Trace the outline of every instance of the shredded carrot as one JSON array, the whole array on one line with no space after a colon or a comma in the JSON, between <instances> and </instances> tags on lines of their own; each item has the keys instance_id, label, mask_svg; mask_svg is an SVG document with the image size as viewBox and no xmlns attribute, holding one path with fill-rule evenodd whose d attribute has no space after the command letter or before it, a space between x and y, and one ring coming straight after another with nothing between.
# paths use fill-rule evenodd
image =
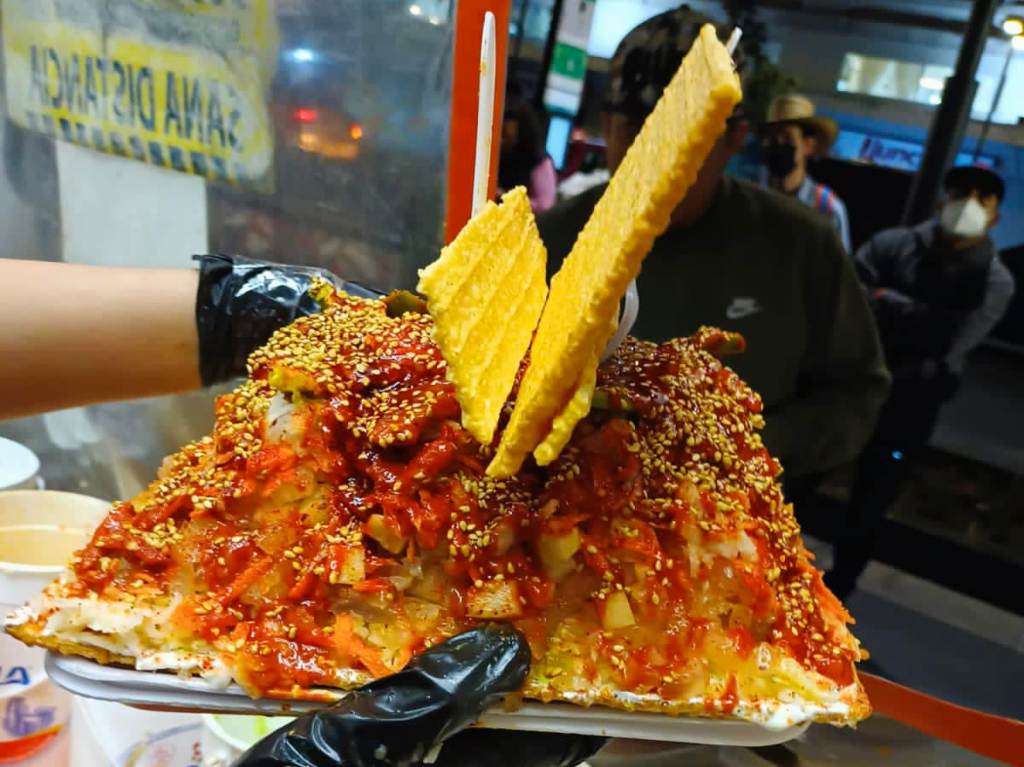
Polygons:
<instances>
[{"instance_id":1,"label":"shredded carrot","mask_svg":"<svg viewBox=\"0 0 1024 767\"><path fill-rule=\"evenodd\" d=\"M195 623L194 606L190 599L186 599L185 601L181 602L171 615L170 622L172 625L190 632L194 630Z\"/></svg>"},{"instance_id":2,"label":"shredded carrot","mask_svg":"<svg viewBox=\"0 0 1024 767\"><path fill-rule=\"evenodd\" d=\"M359 593L373 593L391 590L393 586L391 582L385 578L373 578L360 581L352 585L352 590Z\"/></svg>"},{"instance_id":3,"label":"shredded carrot","mask_svg":"<svg viewBox=\"0 0 1024 767\"><path fill-rule=\"evenodd\" d=\"M236 577L224 592L217 598L221 605L226 606L230 604L240 597L243 592L269 570L275 560L268 555L252 563Z\"/></svg>"},{"instance_id":4,"label":"shredded carrot","mask_svg":"<svg viewBox=\"0 0 1024 767\"><path fill-rule=\"evenodd\" d=\"M368 645L354 633L351 614L344 614L337 617L335 623L335 646L343 653L358 660L376 677L386 676L392 671L382 660L379 652Z\"/></svg>"},{"instance_id":5,"label":"shredded carrot","mask_svg":"<svg viewBox=\"0 0 1024 767\"><path fill-rule=\"evenodd\" d=\"M189 495L181 494L162 505L152 509L137 516L134 521L136 527L145 530L151 530L157 525L172 517L180 511L187 505L191 505L191 499Z\"/></svg>"},{"instance_id":6,"label":"shredded carrot","mask_svg":"<svg viewBox=\"0 0 1024 767\"><path fill-rule=\"evenodd\" d=\"M261 492L264 497L268 497L284 485L289 484L299 485L297 478L297 472L293 469L285 469L271 475L266 481Z\"/></svg>"},{"instance_id":7,"label":"shredded carrot","mask_svg":"<svg viewBox=\"0 0 1024 767\"><path fill-rule=\"evenodd\" d=\"M306 597L311 590L315 583L316 579L312 571L307 571L293 586L287 594L287 598L294 601L299 601Z\"/></svg>"}]
</instances>

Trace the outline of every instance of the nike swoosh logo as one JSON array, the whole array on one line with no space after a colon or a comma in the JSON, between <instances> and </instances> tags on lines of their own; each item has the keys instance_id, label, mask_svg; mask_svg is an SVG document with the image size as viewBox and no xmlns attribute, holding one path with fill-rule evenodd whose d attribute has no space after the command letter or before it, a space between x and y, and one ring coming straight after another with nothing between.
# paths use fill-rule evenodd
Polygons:
<instances>
[{"instance_id":1,"label":"nike swoosh logo","mask_svg":"<svg viewBox=\"0 0 1024 767\"><path fill-rule=\"evenodd\" d=\"M763 309L753 297L736 297L726 309L725 313L727 318L731 320L737 320L754 314L759 312Z\"/></svg>"}]
</instances>

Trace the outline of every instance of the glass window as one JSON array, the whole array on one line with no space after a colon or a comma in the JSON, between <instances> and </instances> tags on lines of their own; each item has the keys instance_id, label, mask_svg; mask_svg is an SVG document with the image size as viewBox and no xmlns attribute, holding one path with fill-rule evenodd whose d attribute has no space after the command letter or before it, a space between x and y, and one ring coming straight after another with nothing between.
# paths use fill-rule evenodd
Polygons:
<instances>
[{"instance_id":1,"label":"glass window","mask_svg":"<svg viewBox=\"0 0 1024 767\"><path fill-rule=\"evenodd\" d=\"M252 257L320 265L358 281L385 288L415 284L415 269L430 261L440 249L442 235L451 60L452 0L383 0L373 3L350 0L338 3L290 2L288 13L280 13L280 55L269 103L276 140L273 194L234 193L221 189L210 195L210 247L216 250L244 253Z\"/></svg>"},{"instance_id":2,"label":"glass window","mask_svg":"<svg viewBox=\"0 0 1024 767\"><path fill-rule=\"evenodd\" d=\"M543 44L547 38L551 24L554 0L530 0L526 3L527 7L523 25L523 33L525 38L531 41Z\"/></svg>"},{"instance_id":3,"label":"glass window","mask_svg":"<svg viewBox=\"0 0 1024 767\"><path fill-rule=\"evenodd\" d=\"M18 30L38 28L33 4L24 0L4 7L5 101L3 111L4 164L0 192L31 209L31 216L12 219L12 233L0 255L68 260L76 230L65 203L85 196L92 180L88 173L69 174L63 162L69 156L119 176L104 192L111 208L133 198L123 179L137 177L153 207L181 210L173 191L186 184L205 224L192 247L277 261L321 265L345 277L384 288L415 284L416 268L432 260L442 244L454 0L346 0L240 4L234 24L195 23L198 17L181 10L145 11L149 6L117 0L121 22L141 36L140 55L113 48L101 23L102 3L79 2L75 14L57 2L51 31L40 44ZM35 49L53 52L47 93L57 99L61 93L57 64L83 84L77 102L68 96L69 117L52 116L33 99ZM118 68L139 73L131 104L142 124L125 127L116 90ZM142 266L157 265L150 249L119 243L119 262ZM116 117L97 117L93 82L109 58L111 98L103 89L101 107ZM185 142L198 136L242 146L238 156L217 157L212 148ZM163 229L139 233L149 243L167 237ZM227 5L214 4L209 14L226 13ZM189 263L185 252L177 265Z\"/></svg>"},{"instance_id":4,"label":"glass window","mask_svg":"<svg viewBox=\"0 0 1024 767\"><path fill-rule=\"evenodd\" d=\"M407 8L409 14L415 17L423 19L432 24L439 25L448 21L451 11L451 0L416 0L410 2Z\"/></svg>"},{"instance_id":5,"label":"glass window","mask_svg":"<svg viewBox=\"0 0 1024 767\"><path fill-rule=\"evenodd\" d=\"M515 69L520 60L528 60L539 65L542 58L552 19L554 0L515 0L511 7L509 27L511 70Z\"/></svg>"},{"instance_id":6,"label":"glass window","mask_svg":"<svg viewBox=\"0 0 1024 767\"><path fill-rule=\"evenodd\" d=\"M72 261L141 266L188 266L192 252L225 252L274 261L324 266L342 277L385 289L415 285L416 269L437 257L443 235L455 0L294 0L199 4L208 10L191 14L182 2L4 0L3 91L0 101L0 211L5 225L0 257ZM96 406L1 423L0 434L30 446L42 460L44 477L50 488L83 491L103 498L130 497L152 477L163 456L209 431L213 392ZM51 60L45 94L50 102L76 86L78 97L54 117L46 111L32 66L41 48ZM259 161L214 154L248 117L256 127L234 134L243 147L260 148ZM109 91L91 86L104 71L126 78L129 67L136 75L133 100L126 101L113 78ZM118 49L103 22L116 17L140 42ZM222 138L214 148L183 144L189 124L201 139ZM102 221L84 231L92 210L104 213ZM172 100L168 83L175 82L180 98ZM230 9L240 17L217 22ZM224 105L237 103L241 119Z\"/></svg>"},{"instance_id":7,"label":"glass window","mask_svg":"<svg viewBox=\"0 0 1024 767\"><path fill-rule=\"evenodd\" d=\"M633 28L648 18L679 6L677 0L645 0L645 2L635 2L631 0L598 0L595 9L588 53L593 56L611 58L620 41Z\"/></svg>"},{"instance_id":8,"label":"glass window","mask_svg":"<svg viewBox=\"0 0 1024 767\"><path fill-rule=\"evenodd\" d=\"M850 52L844 56L836 87L838 91L933 105L941 103L945 82L954 70L947 66L868 56ZM1006 71L1007 77L993 116L993 123L1016 124L1024 115L1024 55L1011 59ZM994 56L992 61L984 61L977 77L978 85L972 108L972 119L986 120L995 98L1001 70L1005 63L1002 56Z\"/></svg>"},{"instance_id":9,"label":"glass window","mask_svg":"<svg viewBox=\"0 0 1024 767\"><path fill-rule=\"evenodd\" d=\"M935 105L940 103L945 81L952 73L952 68L948 67L847 53L844 57L840 74L835 88L840 91Z\"/></svg>"}]
</instances>

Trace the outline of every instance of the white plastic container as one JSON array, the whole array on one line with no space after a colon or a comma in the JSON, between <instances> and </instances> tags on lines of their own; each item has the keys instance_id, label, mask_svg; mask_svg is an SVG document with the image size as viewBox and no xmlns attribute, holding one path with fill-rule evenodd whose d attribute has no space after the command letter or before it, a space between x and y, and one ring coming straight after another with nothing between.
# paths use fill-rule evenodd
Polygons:
<instances>
[{"instance_id":1,"label":"white plastic container","mask_svg":"<svg viewBox=\"0 0 1024 767\"><path fill-rule=\"evenodd\" d=\"M12 609L21 605L62 572L72 552L86 543L90 534L108 509L108 503L94 498L69 493L33 490L0 492L0 620ZM0 748L0 763L30 767L62 767L68 763L68 724L72 698L49 680L44 670L45 651L28 647L0 631Z\"/></svg>"},{"instance_id":2,"label":"white plastic container","mask_svg":"<svg viewBox=\"0 0 1024 767\"><path fill-rule=\"evenodd\" d=\"M205 764L201 742L201 723L199 715L179 714L138 710L119 704L75 697L70 728L70 767L199 767Z\"/></svg>"},{"instance_id":3,"label":"white plastic container","mask_svg":"<svg viewBox=\"0 0 1024 767\"><path fill-rule=\"evenodd\" d=\"M201 738L203 761L203 767L227 767L259 740L292 721L290 717L236 716L203 714L202 719L202 734Z\"/></svg>"},{"instance_id":4,"label":"white plastic container","mask_svg":"<svg viewBox=\"0 0 1024 767\"><path fill-rule=\"evenodd\" d=\"M6 438L0 437L0 491L9 491L25 489L37 489L42 485L39 476L40 463L38 458L30 449L19 443Z\"/></svg>"}]
</instances>

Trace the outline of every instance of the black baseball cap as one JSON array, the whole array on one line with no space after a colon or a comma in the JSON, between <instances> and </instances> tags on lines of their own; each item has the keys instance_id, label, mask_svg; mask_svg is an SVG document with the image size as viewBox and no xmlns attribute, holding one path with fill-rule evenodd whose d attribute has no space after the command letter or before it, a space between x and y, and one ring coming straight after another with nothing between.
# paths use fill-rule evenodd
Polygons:
<instances>
[{"instance_id":1,"label":"black baseball cap","mask_svg":"<svg viewBox=\"0 0 1024 767\"><path fill-rule=\"evenodd\" d=\"M731 32L731 27L683 5L678 8L654 16L638 25L626 35L618 45L609 67L609 81L603 105L604 110L644 118L652 111L663 91L677 71L682 60L698 37L701 28L706 24L714 26L720 40L726 42ZM739 48L734 54L734 60L739 65L740 53Z\"/></svg>"},{"instance_id":2,"label":"black baseball cap","mask_svg":"<svg viewBox=\"0 0 1024 767\"><path fill-rule=\"evenodd\" d=\"M944 190L948 192L956 190L963 191L977 190L984 196L995 195L1000 203L1004 201L1005 191L1005 182L1001 176L989 168L979 165L967 165L952 168L946 172L943 181Z\"/></svg>"}]
</instances>

